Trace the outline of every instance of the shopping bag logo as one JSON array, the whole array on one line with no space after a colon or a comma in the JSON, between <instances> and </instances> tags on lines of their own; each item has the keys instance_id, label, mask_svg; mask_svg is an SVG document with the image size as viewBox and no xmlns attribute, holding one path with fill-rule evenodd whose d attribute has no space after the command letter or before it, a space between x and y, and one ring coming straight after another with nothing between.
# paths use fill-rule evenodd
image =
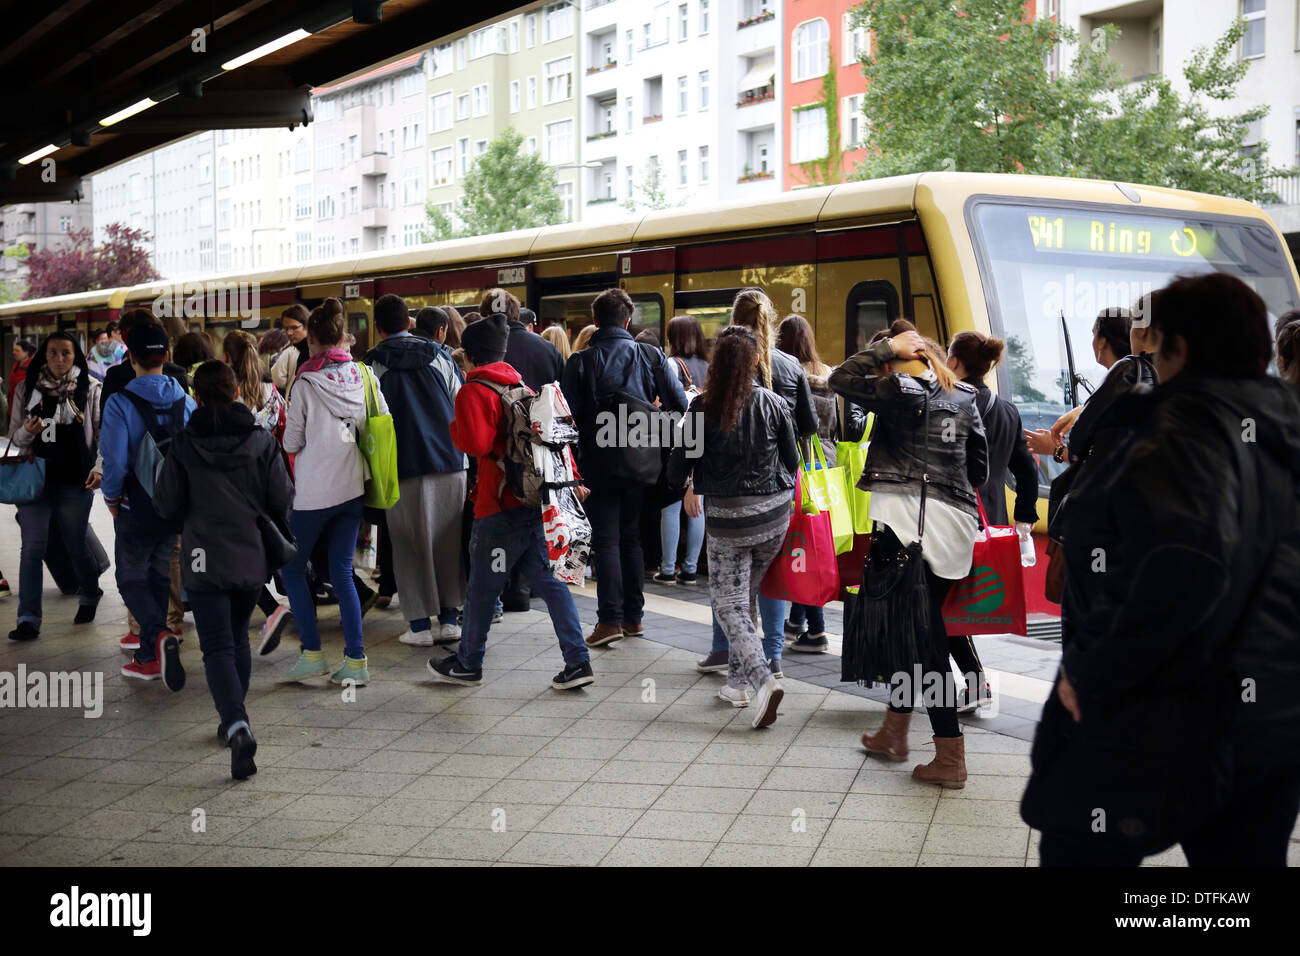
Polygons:
<instances>
[{"instance_id":1,"label":"shopping bag logo","mask_svg":"<svg viewBox=\"0 0 1300 956\"><path fill-rule=\"evenodd\" d=\"M362 437L361 446L365 455L370 456L374 455L376 450L376 440L373 434L367 433Z\"/></svg>"},{"instance_id":2,"label":"shopping bag logo","mask_svg":"<svg viewBox=\"0 0 1300 956\"><path fill-rule=\"evenodd\" d=\"M805 552L805 543L803 533L796 531L789 533L785 540L783 548L783 553L792 557L797 557Z\"/></svg>"},{"instance_id":3,"label":"shopping bag logo","mask_svg":"<svg viewBox=\"0 0 1300 956\"><path fill-rule=\"evenodd\" d=\"M992 567L983 566L972 569L970 576L954 587L953 599L964 612L971 614L989 614L1001 608L1006 596L1006 587L1000 575Z\"/></svg>"}]
</instances>

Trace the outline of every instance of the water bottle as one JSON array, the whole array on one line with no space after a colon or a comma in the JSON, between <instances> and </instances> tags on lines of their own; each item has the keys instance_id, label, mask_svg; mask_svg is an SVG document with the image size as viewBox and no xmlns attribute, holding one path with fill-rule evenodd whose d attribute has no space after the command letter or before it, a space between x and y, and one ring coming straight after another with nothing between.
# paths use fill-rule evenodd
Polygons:
<instances>
[{"instance_id":1,"label":"water bottle","mask_svg":"<svg viewBox=\"0 0 1300 956\"><path fill-rule=\"evenodd\" d=\"M1029 523L1017 522L1015 526L1019 540L1020 548L1020 556L1022 567L1033 567L1036 563L1036 552L1031 533L1033 525Z\"/></svg>"}]
</instances>

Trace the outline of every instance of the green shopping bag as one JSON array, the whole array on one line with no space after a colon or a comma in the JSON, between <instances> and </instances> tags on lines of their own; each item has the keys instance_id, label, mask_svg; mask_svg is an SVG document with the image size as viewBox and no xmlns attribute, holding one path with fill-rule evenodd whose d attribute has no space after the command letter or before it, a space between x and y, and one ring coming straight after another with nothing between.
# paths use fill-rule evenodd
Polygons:
<instances>
[{"instance_id":1,"label":"green shopping bag","mask_svg":"<svg viewBox=\"0 0 1300 956\"><path fill-rule=\"evenodd\" d=\"M831 516L831 526L835 555L852 549L854 536L852 511L846 472L843 467L828 468L819 438L815 435L810 439L818 466L816 470L810 467L811 463L804 464L804 479L805 498L811 500L819 511L829 511Z\"/></svg>"},{"instance_id":2,"label":"green shopping bag","mask_svg":"<svg viewBox=\"0 0 1300 956\"><path fill-rule=\"evenodd\" d=\"M837 444L837 464L845 468L854 532L858 534L870 534L872 530L872 522L869 514L870 508L870 493L860 490L856 486L864 470L870 438L874 423L874 413L868 413L867 421L863 439L859 442L841 442Z\"/></svg>"},{"instance_id":3,"label":"green shopping bag","mask_svg":"<svg viewBox=\"0 0 1300 956\"><path fill-rule=\"evenodd\" d=\"M396 437L391 414L380 414L375 391L378 385L371 370L365 364L360 364L366 387L366 418L364 434L359 437L358 444L368 468L369 476L365 483L364 505L380 509L388 509L399 500L399 494Z\"/></svg>"}]
</instances>

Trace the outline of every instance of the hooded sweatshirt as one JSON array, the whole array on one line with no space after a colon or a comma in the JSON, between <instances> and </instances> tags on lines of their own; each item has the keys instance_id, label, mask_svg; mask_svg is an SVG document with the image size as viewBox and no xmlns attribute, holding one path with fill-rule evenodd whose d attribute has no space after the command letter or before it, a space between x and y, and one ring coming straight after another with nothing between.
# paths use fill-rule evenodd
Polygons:
<instances>
[{"instance_id":1,"label":"hooded sweatshirt","mask_svg":"<svg viewBox=\"0 0 1300 956\"><path fill-rule=\"evenodd\" d=\"M478 459L477 480L470 496L474 503L474 518L480 519L521 506L506 482L504 473L497 462L506 454L503 424L504 414L499 395L489 386L473 384L478 380L490 381L499 385L522 385L522 376L505 361L484 365L471 371L455 399L455 416L450 426L451 437L457 449Z\"/></svg>"},{"instance_id":2,"label":"hooded sweatshirt","mask_svg":"<svg viewBox=\"0 0 1300 956\"><path fill-rule=\"evenodd\" d=\"M256 521L258 513L267 514L287 525L294 490L275 439L242 403L223 406L200 406L192 415L184 432L174 441L156 485L153 500L155 510L166 519L182 523L182 583L187 590L200 591L247 589L261 586L271 576Z\"/></svg>"},{"instance_id":3,"label":"hooded sweatshirt","mask_svg":"<svg viewBox=\"0 0 1300 956\"><path fill-rule=\"evenodd\" d=\"M464 379L445 345L405 333L387 336L365 356L379 381L393 418L396 437L398 474L401 480L429 474L462 471L467 467L466 458L452 443L449 426L454 414L454 401Z\"/></svg>"},{"instance_id":4,"label":"hooded sweatshirt","mask_svg":"<svg viewBox=\"0 0 1300 956\"><path fill-rule=\"evenodd\" d=\"M115 393L104 403L100 437L100 451L103 467L101 490L107 504L131 506L125 498L125 484L128 473L134 465L141 438L145 432L145 424L136 408L124 395ZM157 411L160 423L168 425L172 404L184 398L186 420L195 407L195 403L174 379L164 374L148 374L131 380L123 389L144 399Z\"/></svg>"},{"instance_id":5,"label":"hooded sweatshirt","mask_svg":"<svg viewBox=\"0 0 1300 956\"><path fill-rule=\"evenodd\" d=\"M332 507L361 496L368 471L356 439L365 432L366 393L360 365L352 361L326 361L321 367L301 372L291 392L283 444L285 452L294 455L295 494L293 508L298 511L319 510ZM379 414L387 414L388 408L381 388L375 388Z\"/></svg>"}]
</instances>

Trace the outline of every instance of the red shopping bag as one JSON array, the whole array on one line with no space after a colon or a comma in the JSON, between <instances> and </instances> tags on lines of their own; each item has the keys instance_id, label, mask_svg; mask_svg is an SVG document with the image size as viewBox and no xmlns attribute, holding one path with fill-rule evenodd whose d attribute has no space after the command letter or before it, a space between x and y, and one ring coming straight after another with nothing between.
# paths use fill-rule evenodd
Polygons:
<instances>
[{"instance_id":1,"label":"red shopping bag","mask_svg":"<svg viewBox=\"0 0 1300 956\"><path fill-rule=\"evenodd\" d=\"M765 574L760 589L764 597L819 607L839 597L839 578L829 511L805 513L802 504L803 499L799 476L797 472L794 499L794 511L780 552Z\"/></svg>"},{"instance_id":2,"label":"red shopping bag","mask_svg":"<svg viewBox=\"0 0 1300 956\"><path fill-rule=\"evenodd\" d=\"M837 555L837 561L841 592L841 600L845 599L843 592L848 588L860 586L861 582L863 565L869 551L871 534L854 534L853 547L848 551Z\"/></svg>"},{"instance_id":3,"label":"red shopping bag","mask_svg":"<svg viewBox=\"0 0 1300 956\"><path fill-rule=\"evenodd\" d=\"M946 631L949 635L1012 634L1027 635L1025 593L1018 538L1014 527L990 527L982 503L977 500L982 527L974 543L972 567L969 575L953 585L942 607Z\"/></svg>"}]
</instances>

